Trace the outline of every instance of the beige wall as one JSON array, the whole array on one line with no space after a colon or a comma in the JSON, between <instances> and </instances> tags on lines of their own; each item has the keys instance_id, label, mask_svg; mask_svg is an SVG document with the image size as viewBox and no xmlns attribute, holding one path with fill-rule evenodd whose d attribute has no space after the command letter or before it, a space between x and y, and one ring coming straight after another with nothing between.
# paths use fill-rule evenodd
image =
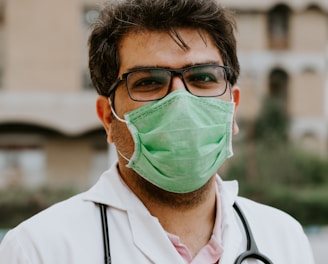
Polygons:
<instances>
[{"instance_id":1,"label":"beige wall","mask_svg":"<svg viewBox=\"0 0 328 264\"><path fill-rule=\"evenodd\" d=\"M250 120L254 120L257 116L260 110L261 106L261 97L262 99L261 93L263 93L263 89L264 85L261 85L261 80L253 78L252 74L243 74L238 83L239 88L240 86L241 95L240 106L239 104L237 115L238 119Z\"/></svg>"},{"instance_id":2,"label":"beige wall","mask_svg":"<svg viewBox=\"0 0 328 264\"><path fill-rule=\"evenodd\" d=\"M266 32L267 26L266 19L264 15L260 13L255 13L237 12L237 29L236 36L237 40L238 50L242 50L243 52L247 52L255 50L257 51L261 50L265 50L267 46Z\"/></svg>"},{"instance_id":3,"label":"beige wall","mask_svg":"<svg viewBox=\"0 0 328 264\"><path fill-rule=\"evenodd\" d=\"M312 117L317 118L324 118L324 106L325 102L323 85L325 80L324 77L316 73L310 72L304 72L296 75L292 78L290 86L289 95L289 103L291 115L296 118L301 118L299 117L308 118Z\"/></svg>"},{"instance_id":4,"label":"beige wall","mask_svg":"<svg viewBox=\"0 0 328 264\"><path fill-rule=\"evenodd\" d=\"M78 90L81 84L79 61L80 52L76 40L78 40L80 35L80 17L79 0L26 0L22 1L18 0L11 0L6 2L6 32L5 36L6 62L6 73L4 81L4 85L5 89L14 90L52 90L59 91Z\"/></svg>"},{"instance_id":5,"label":"beige wall","mask_svg":"<svg viewBox=\"0 0 328 264\"><path fill-rule=\"evenodd\" d=\"M322 11L309 10L298 13L294 13L291 17L290 24L290 37L291 49L297 52L324 52L326 48L327 42L327 35L328 31L327 27L328 23L328 19Z\"/></svg>"}]
</instances>

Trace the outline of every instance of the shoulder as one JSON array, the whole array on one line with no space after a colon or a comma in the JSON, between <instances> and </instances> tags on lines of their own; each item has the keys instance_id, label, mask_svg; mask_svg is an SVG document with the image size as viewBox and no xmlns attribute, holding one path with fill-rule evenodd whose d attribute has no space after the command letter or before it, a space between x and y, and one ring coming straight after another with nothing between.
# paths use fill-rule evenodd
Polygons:
<instances>
[{"instance_id":1,"label":"shoulder","mask_svg":"<svg viewBox=\"0 0 328 264\"><path fill-rule=\"evenodd\" d=\"M88 240L96 236L101 237L101 231L96 224L100 221L99 210L95 204L89 201L83 200L83 194L79 194L71 198L56 204L48 208L23 222L19 225L7 233L0 247L0 261L4 254L10 257L10 261L16 255L23 256L32 263L51 263L57 259L67 259L71 254L70 250L77 246L81 248L89 244ZM11 264L16 262L7 262Z\"/></svg>"},{"instance_id":2,"label":"shoulder","mask_svg":"<svg viewBox=\"0 0 328 264\"><path fill-rule=\"evenodd\" d=\"M238 197L237 202L246 216L251 225L253 222L258 227L263 229L267 229L273 232L278 229L281 232L285 230L289 232L299 232L303 233L302 227L298 221L293 217L285 212L279 209L266 205L250 200L246 198Z\"/></svg>"},{"instance_id":3,"label":"shoulder","mask_svg":"<svg viewBox=\"0 0 328 264\"><path fill-rule=\"evenodd\" d=\"M292 263L313 263L312 252L308 240L300 223L295 218L279 209L249 200L249 199L238 197L237 202L245 215L255 239L261 251L266 252L266 254L276 256L283 256L283 259L290 259ZM309 262L294 262L298 259L305 259ZM277 260L277 263L282 263Z\"/></svg>"},{"instance_id":4,"label":"shoulder","mask_svg":"<svg viewBox=\"0 0 328 264\"><path fill-rule=\"evenodd\" d=\"M61 202L57 203L46 209L20 224L17 228L17 232L20 232L37 239L42 236L55 237L59 237L68 233L77 233L82 230L83 230L95 221L99 220L99 210L93 202L83 200L84 193L81 193Z\"/></svg>"},{"instance_id":5,"label":"shoulder","mask_svg":"<svg viewBox=\"0 0 328 264\"><path fill-rule=\"evenodd\" d=\"M95 207L94 203L87 201L83 200L84 193L81 193L72 197L68 199L57 203L42 211L20 224L18 227L25 228L36 226L41 227L45 227L49 230L49 225L59 226L65 224L71 224L76 223L76 219L81 219L81 217L90 214L88 213L86 214L87 211L91 210Z\"/></svg>"},{"instance_id":6,"label":"shoulder","mask_svg":"<svg viewBox=\"0 0 328 264\"><path fill-rule=\"evenodd\" d=\"M242 208L245 213L263 213L263 217L268 217L275 216L285 221L287 220L288 222L290 221L295 223L297 222L298 224L297 220L287 213L277 208L257 202L243 197L237 197L237 202Z\"/></svg>"}]
</instances>

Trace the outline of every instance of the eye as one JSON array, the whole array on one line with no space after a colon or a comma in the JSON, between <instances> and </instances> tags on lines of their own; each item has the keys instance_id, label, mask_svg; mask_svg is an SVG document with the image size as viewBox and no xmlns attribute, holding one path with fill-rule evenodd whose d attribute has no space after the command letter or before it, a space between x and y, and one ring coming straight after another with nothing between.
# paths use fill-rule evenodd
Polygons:
<instances>
[{"instance_id":1,"label":"eye","mask_svg":"<svg viewBox=\"0 0 328 264\"><path fill-rule=\"evenodd\" d=\"M191 88L200 89L212 89L218 87L220 80L218 80L217 76L213 74L209 73L199 73L195 74L192 74L188 76L186 80L188 84Z\"/></svg>"},{"instance_id":2,"label":"eye","mask_svg":"<svg viewBox=\"0 0 328 264\"><path fill-rule=\"evenodd\" d=\"M147 75L149 76L138 76L138 78L134 78L129 80L128 86L129 90L133 93L151 93L158 92L164 89L167 85L167 79L160 76L151 76Z\"/></svg>"},{"instance_id":3,"label":"eye","mask_svg":"<svg viewBox=\"0 0 328 264\"><path fill-rule=\"evenodd\" d=\"M135 88L140 87L152 86L161 85L163 84L163 80L156 78L158 79L152 78L144 78L142 79L141 79L135 82L134 85Z\"/></svg>"},{"instance_id":4,"label":"eye","mask_svg":"<svg viewBox=\"0 0 328 264\"><path fill-rule=\"evenodd\" d=\"M167 84L165 80L160 78L148 77L149 78L144 78L138 79L131 83L129 88L133 90L142 91L147 91L159 89L160 89Z\"/></svg>"},{"instance_id":5,"label":"eye","mask_svg":"<svg viewBox=\"0 0 328 264\"><path fill-rule=\"evenodd\" d=\"M188 79L189 82L217 82L217 78L213 74L205 73L200 73L198 74L194 74L189 76Z\"/></svg>"}]
</instances>

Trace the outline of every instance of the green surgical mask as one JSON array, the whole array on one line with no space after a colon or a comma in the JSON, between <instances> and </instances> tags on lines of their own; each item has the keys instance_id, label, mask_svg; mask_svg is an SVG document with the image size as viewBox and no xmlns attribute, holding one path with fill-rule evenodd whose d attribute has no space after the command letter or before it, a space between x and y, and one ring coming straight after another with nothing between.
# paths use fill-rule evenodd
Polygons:
<instances>
[{"instance_id":1,"label":"green surgical mask","mask_svg":"<svg viewBox=\"0 0 328 264\"><path fill-rule=\"evenodd\" d=\"M126 123L132 135L135 145L134 153L130 159L126 158L118 150L119 154L129 161L127 167L131 168L148 181L166 191L177 193L187 193L198 189L205 185L228 157L232 156L232 126L235 103L214 98L197 97L184 90L176 90L159 101L154 101L124 115L126 120L119 118L113 109L114 115L121 121Z\"/></svg>"}]
</instances>

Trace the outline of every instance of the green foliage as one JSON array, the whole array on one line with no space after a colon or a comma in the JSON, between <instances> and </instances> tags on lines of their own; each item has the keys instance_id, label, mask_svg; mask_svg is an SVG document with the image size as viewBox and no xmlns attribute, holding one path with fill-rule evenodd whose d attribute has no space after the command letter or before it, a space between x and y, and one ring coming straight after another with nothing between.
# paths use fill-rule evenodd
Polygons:
<instances>
[{"instance_id":1,"label":"green foliage","mask_svg":"<svg viewBox=\"0 0 328 264\"><path fill-rule=\"evenodd\" d=\"M261 112L255 123L254 130L254 135L257 140L268 141L266 142L286 140L287 139L287 135L289 123L289 118L286 109L285 103L281 99L277 98L272 98L270 97L265 99Z\"/></svg>"},{"instance_id":2,"label":"green foliage","mask_svg":"<svg viewBox=\"0 0 328 264\"><path fill-rule=\"evenodd\" d=\"M277 100L271 100L267 99L261 114L253 125L254 129L248 129L248 131L253 132L248 134L245 142L241 143L235 147L236 156L227 169L225 179L238 179L240 187L240 195L251 198L252 199L281 209L287 212L299 220L303 225L328 224L328 161L312 154L307 153L296 148L288 140L288 117L284 112L283 105Z\"/></svg>"},{"instance_id":3,"label":"green foliage","mask_svg":"<svg viewBox=\"0 0 328 264\"><path fill-rule=\"evenodd\" d=\"M0 228L11 228L15 226L24 220L28 218L53 204L57 202L65 199L71 196L76 193L73 189L68 188L62 189L56 189L46 187L35 190L20 188L11 188L0 191Z\"/></svg>"},{"instance_id":4,"label":"green foliage","mask_svg":"<svg viewBox=\"0 0 328 264\"><path fill-rule=\"evenodd\" d=\"M225 174L227 180L236 179L240 182L240 195L281 209L289 213L300 221L303 225L318 224L328 224L328 162L320 158L297 150L283 143L281 143L273 148L263 144L257 143L252 157L246 152L246 148L239 146L240 150L228 168Z\"/></svg>"}]
</instances>

